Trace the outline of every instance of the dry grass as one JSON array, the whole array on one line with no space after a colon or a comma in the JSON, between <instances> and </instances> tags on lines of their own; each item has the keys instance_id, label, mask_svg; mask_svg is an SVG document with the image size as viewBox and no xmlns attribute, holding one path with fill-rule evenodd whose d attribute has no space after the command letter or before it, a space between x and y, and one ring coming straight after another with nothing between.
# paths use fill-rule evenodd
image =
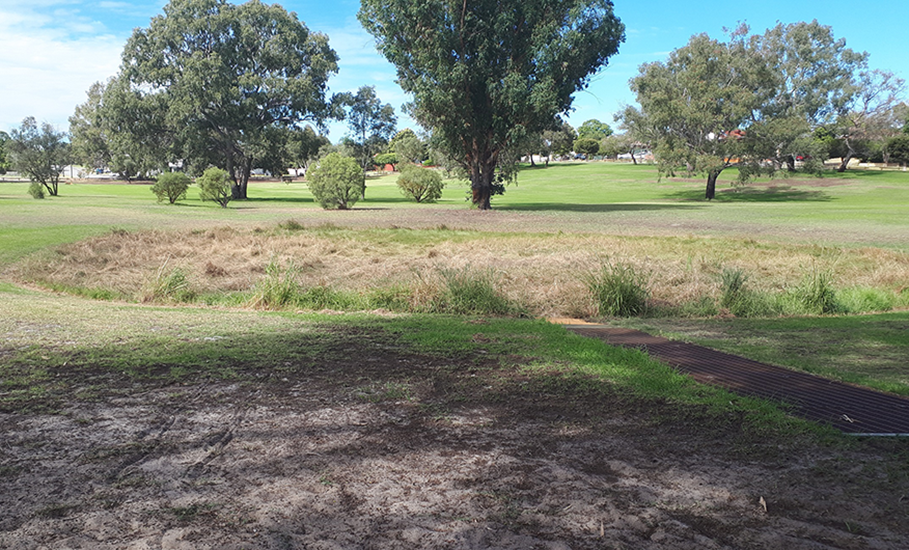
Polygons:
<instances>
[{"instance_id":1,"label":"dry grass","mask_svg":"<svg viewBox=\"0 0 909 550\"><path fill-rule=\"evenodd\" d=\"M351 230L336 228L297 230L219 227L206 230L115 232L62 247L19 264L11 272L16 279L71 288L103 288L141 300L163 267L183 270L195 293L223 293L250 290L264 275L269 262L296 267L298 283L304 288L322 286L344 291L363 292L379 288L408 287L416 296L427 293L441 270L471 267L494 270L506 295L536 315L590 317L597 312L582 277L608 260L624 262L649 275L652 299L658 303L681 304L702 297L717 297L719 290L719 275L724 267L737 267L750 274L749 285L756 290L777 291L797 285L806 271L816 269L832 272L835 287L866 286L899 291L909 286L909 255L898 251L871 248L849 249L759 242L752 240L711 238L624 237L592 234L496 234L442 230L416 231L404 229Z\"/></svg>"}]
</instances>

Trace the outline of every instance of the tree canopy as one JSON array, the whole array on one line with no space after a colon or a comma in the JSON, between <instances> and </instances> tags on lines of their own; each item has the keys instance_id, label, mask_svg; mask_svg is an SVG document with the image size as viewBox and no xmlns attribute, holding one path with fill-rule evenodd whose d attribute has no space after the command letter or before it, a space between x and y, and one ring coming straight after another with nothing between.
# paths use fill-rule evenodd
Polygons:
<instances>
[{"instance_id":1,"label":"tree canopy","mask_svg":"<svg viewBox=\"0 0 909 550\"><path fill-rule=\"evenodd\" d=\"M359 20L376 39L380 52L397 67L398 84L414 97L410 112L466 171L470 180L474 205L488 210L496 179L496 172L508 148L519 145L523 136L538 134L551 126L556 116L569 110L575 92L587 86L590 76L606 64L624 38L624 26L614 14L612 2L605 0L481 0L470 2L448 0L362 0Z\"/></svg>"},{"instance_id":2,"label":"tree canopy","mask_svg":"<svg viewBox=\"0 0 909 550\"><path fill-rule=\"evenodd\" d=\"M200 169L210 165L226 168L232 181L232 198L246 198L249 176L253 167L280 167L288 136L287 131L308 120L319 124L335 113L333 104L326 99L327 79L337 71L337 58L325 35L310 32L296 17L277 4L267 5L255 0L236 6L221 0L173 0L164 7L164 14L153 18L148 28L135 30L125 46L119 82L111 84L112 119L146 121L135 128L111 124L140 142L151 138L174 159L185 160Z\"/></svg>"},{"instance_id":3,"label":"tree canopy","mask_svg":"<svg viewBox=\"0 0 909 550\"><path fill-rule=\"evenodd\" d=\"M592 139L598 141L600 141L613 134L612 128L607 124L597 119L589 119L581 124L578 128L577 131L579 139Z\"/></svg>"},{"instance_id":4,"label":"tree canopy","mask_svg":"<svg viewBox=\"0 0 909 550\"><path fill-rule=\"evenodd\" d=\"M375 92L375 86L364 86L359 88L356 94L344 94L342 100L348 107L347 120L350 131L350 136L357 159L364 171L372 164L372 157L384 149L395 132L397 120L392 106L388 103L382 104Z\"/></svg>"},{"instance_id":5,"label":"tree canopy","mask_svg":"<svg viewBox=\"0 0 909 550\"><path fill-rule=\"evenodd\" d=\"M731 33L729 42L720 42L703 34L692 37L687 45L671 52L668 61L644 64L630 84L642 109L627 108L622 115L623 124L639 134L650 134L655 146L654 150L662 173L672 173L683 165L687 171L707 174L707 199L714 198L716 177L727 167L738 166L743 180L760 171L774 171L785 165L793 170L796 157L811 159L819 156L819 142L814 139L815 131L824 125L835 124L842 129L844 115L864 112L855 105L870 88L866 66L867 54L854 52L845 47L845 40L835 40L830 28L814 22L779 25L761 35L749 36L747 26L742 25ZM840 129L839 136L849 133Z\"/></svg>"}]
</instances>

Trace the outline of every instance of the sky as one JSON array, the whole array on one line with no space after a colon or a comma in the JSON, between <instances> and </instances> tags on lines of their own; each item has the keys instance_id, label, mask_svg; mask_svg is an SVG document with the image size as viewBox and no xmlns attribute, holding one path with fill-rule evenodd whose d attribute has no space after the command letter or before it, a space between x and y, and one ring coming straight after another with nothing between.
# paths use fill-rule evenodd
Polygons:
<instances>
[{"instance_id":1,"label":"sky","mask_svg":"<svg viewBox=\"0 0 909 550\"><path fill-rule=\"evenodd\" d=\"M595 118L613 125L613 114L635 101L627 85L642 63L665 60L669 52L686 44L692 35L705 33L713 38L725 39L724 30L746 22L756 34L772 26L816 19L832 28L835 38L845 38L849 48L870 53L870 67L891 71L909 81L909 39L906 35L906 23L909 19L909 3L905 0L881 0L868 6L849 0L614 0L616 14L626 26L626 39L615 56L591 80L587 88L576 93L572 110L566 118L575 128L586 120ZM87 89L96 81L105 81L117 73L124 44L135 28L147 28L152 17L163 13L164 0L0 0L0 131L18 127L27 115L52 124L59 130L68 132L68 120L77 105L85 102ZM378 97L396 108L399 129L418 126L399 110L409 99L395 82L395 68L376 52L373 38L363 30L356 18L359 0L314 1L310 0L287 0L279 3L292 12L311 30L328 34L330 46L339 54L339 72L329 82L332 93L356 90L363 85L375 86ZM331 123L329 138L336 143L348 132L343 123Z\"/></svg>"}]
</instances>

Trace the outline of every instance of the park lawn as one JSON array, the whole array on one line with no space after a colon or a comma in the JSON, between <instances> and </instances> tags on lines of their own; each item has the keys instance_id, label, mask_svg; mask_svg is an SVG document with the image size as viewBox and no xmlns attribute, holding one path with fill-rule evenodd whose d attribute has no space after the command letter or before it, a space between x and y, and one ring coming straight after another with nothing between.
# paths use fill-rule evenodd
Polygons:
<instances>
[{"instance_id":1,"label":"park lawn","mask_svg":"<svg viewBox=\"0 0 909 550\"><path fill-rule=\"evenodd\" d=\"M441 246L483 247L486 242L502 248L500 258L560 246L574 247L592 235L610 238L599 253L632 256L639 247L659 262L674 266L664 285L669 289L675 276L699 262L720 267L744 255L772 258L795 254L806 257L804 268L810 268L815 258L852 271L873 270L873 254L855 264L844 261L842 250L880 246L898 254L909 250L909 221L904 212L909 200L909 173L857 171L817 178L763 181L741 189L721 191L715 202L701 200L703 181L680 178L659 178L653 166L595 162L557 164L522 171L516 184L509 186L505 195L494 199L494 212L470 211L465 200L467 186L451 180L438 204L418 205L405 201L397 189L395 174L369 178L366 199L349 212L324 211L316 205L303 182L252 181L248 201L233 201L227 209L199 201L195 188L178 205L157 204L147 184L78 184L61 186L61 196L38 201L27 196L25 183L0 183L0 267L10 266L38 252L116 230L139 231L193 231L225 226L266 234L290 219L310 228L326 227L323 239L340 239L351 246L425 256ZM907 382L897 358L905 355L905 333L891 327L905 321L899 314L878 323L869 321L875 316L765 320L700 321L648 320L654 328L760 360L803 368L829 376L903 393ZM699 340L699 323L718 333L720 327L744 327L720 338ZM860 350L859 340L870 343L851 360L839 341L856 341L851 349ZM882 323L892 336L882 341L864 330ZM720 180L725 190L735 171L727 171ZM832 358L839 358L836 368L823 370ZM477 255L478 266L492 258ZM569 239L552 234L563 231ZM789 330L789 322L802 328Z\"/></svg>"}]
</instances>

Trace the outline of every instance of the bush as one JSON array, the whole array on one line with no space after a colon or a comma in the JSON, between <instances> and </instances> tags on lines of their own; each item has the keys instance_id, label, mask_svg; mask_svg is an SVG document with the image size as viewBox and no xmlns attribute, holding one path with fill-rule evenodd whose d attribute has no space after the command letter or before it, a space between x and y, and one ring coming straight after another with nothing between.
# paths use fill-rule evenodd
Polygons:
<instances>
[{"instance_id":1,"label":"bush","mask_svg":"<svg viewBox=\"0 0 909 550\"><path fill-rule=\"evenodd\" d=\"M158 176L156 183L152 186L151 190L156 196L158 202L162 202L166 198L170 204L174 204L178 200L186 198L187 190L191 183L190 179L184 172L165 172Z\"/></svg>"},{"instance_id":2,"label":"bush","mask_svg":"<svg viewBox=\"0 0 909 550\"><path fill-rule=\"evenodd\" d=\"M425 202L434 202L441 198L442 190L445 185L440 174L434 170L417 166L416 165L408 164L401 169L401 174L397 181L397 185L403 194L418 203Z\"/></svg>"},{"instance_id":3,"label":"bush","mask_svg":"<svg viewBox=\"0 0 909 550\"><path fill-rule=\"evenodd\" d=\"M211 200L220 204L222 208L226 208L232 197L231 190L231 180L229 174L225 170L213 167L205 170L202 176L198 178L196 182L200 189L200 197L204 200Z\"/></svg>"},{"instance_id":4,"label":"bush","mask_svg":"<svg viewBox=\"0 0 909 550\"><path fill-rule=\"evenodd\" d=\"M344 157L337 153L332 153L321 159L317 167L311 168L307 174L308 185L315 199L324 209L347 209L355 204L365 191L365 175L356 160L350 157Z\"/></svg>"},{"instance_id":5,"label":"bush","mask_svg":"<svg viewBox=\"0 0 909 550\"><path fill-rule=\"evenodd\" d=\"M29 184L28 192L33 198L38 199L44 199L45 197L44 186L38 182L34 181Z\"/></svg>"},{"instance_id":6,"label":"bush","mask_svg":"<svg viewBox=\"0 0 909 550\"><path fill-rule=\"evenodd\" d=\"M637 315L645 312L649 293L647 286L647 275L638 272L632 265L618 264L613 264L606 262L600 270L589 275L586 281L588 288L592 293L599 308L600 315L615 316L628 316Z\"/></svg>"}]
</instances>

